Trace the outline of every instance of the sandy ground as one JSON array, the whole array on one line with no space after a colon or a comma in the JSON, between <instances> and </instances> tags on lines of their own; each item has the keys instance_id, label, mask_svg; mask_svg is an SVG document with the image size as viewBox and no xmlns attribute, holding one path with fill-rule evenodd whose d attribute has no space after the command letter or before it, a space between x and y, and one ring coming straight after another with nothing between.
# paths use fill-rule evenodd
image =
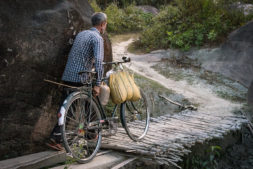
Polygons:
<instances>
[{"instance_id":1,"label":"sandy ground","mask_svg":"<svg viewBox=\"0 0 253 169\"><path fill-rule=\"evenodd\" d=\"M231 113L233 110L241 108L240 104L230 102L219 97L209 89L205 86L200 84L195 84L193 85L188 83L185 80L177 81L170 79L160 74L151 67L160 61L163 56L159 51L155 51L147 54L143 54L139 55L130 53L127 51L127 47L136 39L132 34L128 39L126 38L121 41L117 41L113 40L112 48L113 50L113 54L114 60L121 60L122 56L131 57L131 63L125 64L128 68L142 75L159 83L163 86L177 93L182 94L185 98L189 99L193 103L199 105L197 110L208 112L221 114L225 115L225 113Z\"/></svg>"}]
</instances>

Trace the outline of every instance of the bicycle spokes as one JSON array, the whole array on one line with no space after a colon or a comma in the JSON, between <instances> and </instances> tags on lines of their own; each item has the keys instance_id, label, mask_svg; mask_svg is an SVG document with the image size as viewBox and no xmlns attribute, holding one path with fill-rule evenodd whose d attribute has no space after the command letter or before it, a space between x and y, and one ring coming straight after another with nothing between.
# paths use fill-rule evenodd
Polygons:
<instances>
[{"instance_id":1,"label":"bicycle spokes","mask_svg":"<svg viewBox=\"0 0 253 169\"><path fill-rule=\"evenodd\" d=\"M137 101L127 101L121 105L121 120L122 124L130 138L136 141L137 141L143 138L146 134L148 129L150 116L149 113L149 107L146 96L145 96L143 92L141 90L142 98Z\"/></svg>"},{"instance_id":2,"label":"bicycle spokes","mask_svg":"<svg viewBox=\"0 0 253 169\"><path fill-rule=\"evenodd\" d=\"M81 95L81 94L74 97L71 101L66 110L66 115L63 133L65 146L70 154L81 162L84 162L91 159L95 154L98 150L101 140L101 135L99 127L93 128L95 129L90 129L88 125L94 121L99 121L101 118L100 114L95 104L88 99L86 95Z\"/></svg>"}]
</instances>

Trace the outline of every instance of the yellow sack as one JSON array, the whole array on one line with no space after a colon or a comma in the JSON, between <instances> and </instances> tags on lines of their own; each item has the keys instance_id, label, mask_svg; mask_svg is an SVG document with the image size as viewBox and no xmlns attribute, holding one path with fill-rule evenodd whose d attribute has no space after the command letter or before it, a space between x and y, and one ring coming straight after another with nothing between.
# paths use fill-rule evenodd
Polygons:
<instances>
[{"instance_id":1,"label":"yellow sack","mask_svg":"<svg viewBox=\"0 0 253 169\"><path fill-rule=\"evenodd\" d=\"M111 96L113 103L118 104L122 103L126 101L136 101L140 99L141 98L141 94L139 89L137 85L135 84L133 76L130 76L128 72L122 71L118 72L117 72L110 75L109 84L110 88Z\"/></svg>"},{"instance_id":2,"label":"yellow sack","mask_svg":"<svg viewBox=\"0 0 253 169\"><path fill-rule=\"evenodd\" d=\"M133 96L133 88L131 84L128 79L127 74L128 76L127 72L123 71L119 72L118 72L121 79L124 85L125 89L127 93L127 97L126 100L131 100L131 99Z\"/></svg>"},{"instance_id":3,"label":"yellow sack","mask_svg":"<svg viewBox=\"0 0 253 169\"><path fill-rule=\"evenodd\" d=\"M135 84L133 74L131 77L128 72L124 72L124 73L128 80L131 86L133 91L133 95L131 99L128 100L131 101L136 101L140 99L141 97L141 95L139 87Z\"/></svg>"},{"instance_id":4,"label":"yellow sack","mask_svg":"<svg viewBox=\"0 0 253 169\"><path fill-rule=\"evenodd\" d=\"M119 72L115 73L114 73L110 75L109 84L111 92L110 92L113 103L117 104L124 103L122 102L126 101L127 96L127 92L124 85L122 80L121 79Z\"/></svg>"}]
</instances>

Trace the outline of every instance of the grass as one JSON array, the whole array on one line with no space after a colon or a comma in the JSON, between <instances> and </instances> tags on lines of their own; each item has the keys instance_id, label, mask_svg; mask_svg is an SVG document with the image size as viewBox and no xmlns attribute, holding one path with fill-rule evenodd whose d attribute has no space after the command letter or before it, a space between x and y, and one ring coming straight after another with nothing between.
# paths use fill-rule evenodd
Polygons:
<instances>
[{"instance_id":1,"label":"grass","mask_svg":"<svg viewBox=\"0 0 253 169\"><path fill-rule=\"evenodd\" d=\"M246 95L247 91L244 86L240 85L239 83L232 80L220 74L204 70L197 66L194 66L197 64L193 62L195 61L190 61L186 58L186 61L184 61L185 58L181 58L182 60L183 61L181 61L170 59L163 60L159 63L153 66L153 68L166 77L172 79L176 81L186 80L190 85L202 83L204 86L205 84L207 88L209 88L220 97L227 100L234 102L245 102L246 100Z\"/></svg>"},{"instance_id":2,"label":"grass","mask_svg":"<svg viewBox=\"0 0 253 169\"><path fill-rule=\"evenodd\" d=\"M236 95L232 95L229 93L225 91L216 91L216 94L220 97L226 100L229 100L233 102L245 102L246 100L246 98L243 98Z\"/></svg>"},{"instance_id":3,"label":"grass","mask_svg":"<svg viewBox=\"0 0 253 169\"><path fill-rule=\"evenodd\" d=\"M110 98L109 101L107 105L105 106L104 107L105 113L107 117L111 117L112 115L113 110L114 110L115 105ZM116 112L116 116L119 116L119 105L118 108Z\"/></svg>"},{"instance_id":4,"label":"grass","mask_svg":"<svg viewBox=\"0 0 253 169\"><path fill-rule=\"evenodd\" d=\"M194 76L189 74L184 73L182 70L183 69L174 68L169 64L166 63L162 65L158 64L157 64L151 67L153 68L161 74L166 77L172 79L176 81L186 80L189 84L193 84L194 78Z\"/></svg>"},{"instance_id":5,"label":"grass","mask_svg":"<svg viewBox=\"0 0 253 169\"><path fill-rule=\"evenodd\" d=\"M129 45L127 51L134 54L140 54L138 55L143 54L147 53L147 50L142 48L140 48L138 47L138 43L139 42L135 41Z\"/></svg>"},{"instance_id":6,"label":"grass","mask_svg":"<svg viewBox=\"0 0 253 169\"><path fill-rule=\"evenodd\" d=\"M193 103L191 103L182 95L176 93L172 90L166 88L160 84L159 83L147 78L135 73L135 81L138 86L145 92L149 100L152 107L151 117L155 117L160 116L166 114L173 114L181 111L179 107L168 102L159 96L160 95L162 95L172 100L180 103L185 105L189 105Z\"/></svg>"},{"instance_id":7,"label":"grass","mask_svg":"<svg viewBox=\"0 0 253 169\"><path fill-rule=\"evenodd\" d=\"M145 91L151 89L155 90L153 91L162 92L168 94L173 94L175 93L171 90L164 87L160 84L157 82L140 75L136 73L134 75L135 81L139 87Z\"/></svg>"}]
</instances>

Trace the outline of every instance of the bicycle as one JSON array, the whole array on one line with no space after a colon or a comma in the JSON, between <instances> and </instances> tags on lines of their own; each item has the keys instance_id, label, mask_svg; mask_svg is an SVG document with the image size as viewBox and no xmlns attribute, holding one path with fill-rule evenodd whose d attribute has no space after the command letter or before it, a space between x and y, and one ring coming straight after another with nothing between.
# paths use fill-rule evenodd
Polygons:
<instances>
[{"instance_id":1,"label":"bicycle","mask_svg":"<svg viewBox=\"0 0 253 169\"><path fill-rule=\"evenodd\" d=\"M80 163L86 163L94 158L101 146L102 134L111 135L116 134L118 117L116 117L116 112L119 105L115 104L112 112L111 113L111 117L107 117L98 97L94 97L92 94L92 90L95 72L91 71L83 71L78 74L84 76L86 80L82 82L84 86L75 88L76 90L69 94L63 103L60 110L58 122L60 126L65 149L68 154ZM146 97L143 91L141 91L141 99L135 102L129 101L120 104L120 119L123 127L130 138L135 141L140 141L147 134L150 118L150 108ZM117 62L105 62L104 65L110 65L108 64L119 66L123 63L131 62L129 57L129 59L122 57L123 61ZM109 80L105 78L103 81ZM107 134L104 132L108 130Z\"/></svg>"}]
</instances>

